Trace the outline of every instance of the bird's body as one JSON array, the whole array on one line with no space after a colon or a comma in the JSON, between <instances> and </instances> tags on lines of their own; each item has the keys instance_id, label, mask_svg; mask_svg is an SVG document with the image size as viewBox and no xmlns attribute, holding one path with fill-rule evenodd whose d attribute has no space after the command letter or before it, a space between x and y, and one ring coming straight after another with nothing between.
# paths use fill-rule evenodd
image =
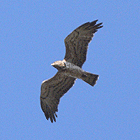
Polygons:
<instances>
[{"instance_id":1,"label":"bird's body","mask_svg":"<svg viewBox=\"0 0 140 140\"><path fill-rule=\"evenodd\" d=\"M83 75L85 71L81 68L77 66L72 63L68 62L66 62L66 70L65 75L75 78L82 79L82 75Z\"/></svg>"},{"instance_id":2,"label":"bird's body","mask_svg":"<svg viewBox=\"0 0 140 140\"><path fill-rule=\"evenodd\" d=\"M56 113L58 110L58 105L61 97L73 86L76 79L81 79L86 82L92 86L94 86L99 76L98 75L87 72L82 69L82 66L86 59L87 50L88 48L88 44L91 40L94 34L97 30L98 29L102 27L101 24L103 23L96 24L97 20L96 20L92 22L88 22L80 26L76 29L69 35L65 38L66 53L63 61L56 61L52 64L53 68L54 66L58 71L55 76L48 80L43 81L41 87L41 96L40 94L41 107L46 117L46 120L50 118L51 122L56 121L56 117L57 117Z\"/></svg>"},{"instance_id":3,"label":"bird's body","mask_svg":"<svg viewBox=\"0 0 140 140\"><path fill-rule=\"evenodd\" d=\"M81 76L84 71L83 69L77 66L72 63L62 60L63 61L57 61L52 64L52 66L53 64L55 68L56 67L55 64L56 62L59 63L57 62L62 63L60 64L65 66L61 68L60 66L58 69L61 73L62 71L64 75L69 76L74 78L78 78L81 79Z\"/></svg>"},{"instance_id":4,"label":"bird's body","mask_svg":"<svg viewBox=\"0 0 140 140\"><path fill-rule=\"evenodd\" d=\"M78 66L77 66L70 62L68 62L64 60L60 61L57 61L52 64L52 66L53 66L58 69L58 72L61 73L66 76L75 78L78 79L76 78L83 80L89 84L93 86L98 78L98 75L92 74L83 70L83 69Z\"/></svg>"}]
</instances>

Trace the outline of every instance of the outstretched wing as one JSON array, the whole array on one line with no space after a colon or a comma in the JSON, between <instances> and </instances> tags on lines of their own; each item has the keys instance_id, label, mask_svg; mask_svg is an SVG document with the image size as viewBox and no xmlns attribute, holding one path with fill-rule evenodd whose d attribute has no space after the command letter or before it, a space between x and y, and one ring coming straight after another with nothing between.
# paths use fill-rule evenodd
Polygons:
<instances>
[{"instance_id":1,"label":"outstretched wing","mask_svg":"<svg viewBox=\"0 0 140 140\"><path fill-rule=\"evenodd\" d=\"M41 92L40 99L41 107L45 115L47 120L50 118L51 122L56 121L56 118L54 117L57 117L56 113L58 110L58 106L60 98L73 86L75 79L75 78L64 76L63 73L59 72L57 72L57 74L55 76L48 80L43 81L41 87Z\"/></svg>"},{"instance_id":2,"label":"outstretched wing","mask_svg":"<svg viewBox=\"0 0 140 140\"><path fill-rule=\"evenodd\" d=\"M93 36L96 31L97 33L97 29L104 27L100 25L103 23L96 24L96 22L99 20L96 20L92 22L88 22L82 25L76 29L70 34L66 37L64 41L65 43L66 49L66 53L64 58L66 61L74 63L74 64L80 66L78 67L82 67L82 66L86 59L87 50L88 48L88 44L92 39Z\"/></svg>"}]
</instances>

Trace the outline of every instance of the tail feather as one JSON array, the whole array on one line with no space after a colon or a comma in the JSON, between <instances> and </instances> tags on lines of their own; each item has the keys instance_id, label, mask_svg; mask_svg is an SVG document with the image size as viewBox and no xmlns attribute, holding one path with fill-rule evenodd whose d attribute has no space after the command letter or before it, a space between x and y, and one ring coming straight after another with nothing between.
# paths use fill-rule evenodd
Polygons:
<instances>
[{"instance_id":1,"label":"tail feather","mask_svg":"<svg viewBox=\"0 0 140 140\"><path fill-rule=\"evenodd\" d=\"M94 74L87 72L85 72L82 76L82 78L81 79L86 82L92 86L94 86L95 85L97 80L98 80L99 75Z\"/></svg>"}]
</instances>

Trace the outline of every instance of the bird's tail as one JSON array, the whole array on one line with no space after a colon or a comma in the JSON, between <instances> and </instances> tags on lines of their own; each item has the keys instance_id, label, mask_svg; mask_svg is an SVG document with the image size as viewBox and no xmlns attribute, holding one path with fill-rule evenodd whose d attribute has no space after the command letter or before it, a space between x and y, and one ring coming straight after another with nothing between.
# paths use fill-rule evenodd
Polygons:
<instances>
[{"instance_id":1,"label":"bird's tail","mask_svg":"<svg viewBox=\"0 0 140 140\"><path fill-rule=\"evenodd\" d=\"M97 80L98 80L99 75L94 74L87 72L85 72L82 76L82 78L81 79L86 82L92 86L94 86L95 85Z\"/></svg>"}]
</instances>

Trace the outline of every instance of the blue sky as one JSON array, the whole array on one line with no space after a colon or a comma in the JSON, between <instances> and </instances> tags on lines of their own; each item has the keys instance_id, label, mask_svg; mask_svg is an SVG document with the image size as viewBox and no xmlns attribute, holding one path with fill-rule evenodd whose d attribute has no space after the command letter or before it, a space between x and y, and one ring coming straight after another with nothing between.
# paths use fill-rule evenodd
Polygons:
<instances>
[{"instance_id":1,"label":"blue sky","mask_svg":"<svg viewBox=\"0 0 140 140\"><path fill-rule=\"evenodd\" d=\"M140 51L140 5L139 0L114 1L92 0L85 0L73 1L69 0L53 1L55 0L47 1L42 0L26 1L19 1L1 0L0 5L1 12L0 15L0 85L0 122L0 140L17 140L29 140L78 140L139 140L140 138ZM52 124L51 122L46 120L40 106L40 87L43 80L51 78L58 71L50 65L55 61L63 59L65 54L64 38L77 27L86 22L97 19L102 22L104 27L98 31L89 46L86 62L83 67L84 70L101 75L94 88L81 80L77 80L75 85L61 99L58 109L58 115L57 122Z\"/></svg>"}]
</instances>

